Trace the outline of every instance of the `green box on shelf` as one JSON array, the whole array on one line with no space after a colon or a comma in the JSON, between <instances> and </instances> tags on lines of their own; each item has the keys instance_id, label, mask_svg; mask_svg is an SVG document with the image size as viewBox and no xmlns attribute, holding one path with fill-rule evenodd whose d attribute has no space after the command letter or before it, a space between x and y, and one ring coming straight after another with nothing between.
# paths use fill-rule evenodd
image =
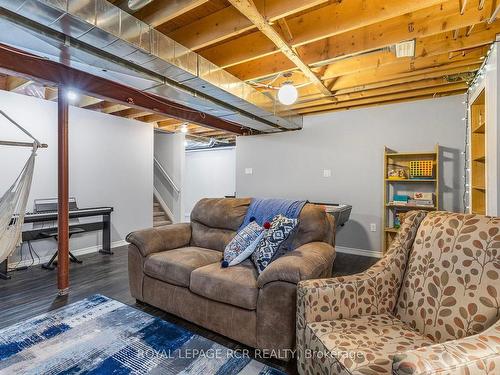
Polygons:
<instances>
[{"instance_id":1,"label":"green box on shelf","mask_svg":"<svg viewBox=\"0 0 500 375\"><path fill-rule=\"evenodd\" d=\"M407 195L401 195L395 194L393 197L393 201L396 202L408 202L409 196Z\"/></svg>"}]
</instances>

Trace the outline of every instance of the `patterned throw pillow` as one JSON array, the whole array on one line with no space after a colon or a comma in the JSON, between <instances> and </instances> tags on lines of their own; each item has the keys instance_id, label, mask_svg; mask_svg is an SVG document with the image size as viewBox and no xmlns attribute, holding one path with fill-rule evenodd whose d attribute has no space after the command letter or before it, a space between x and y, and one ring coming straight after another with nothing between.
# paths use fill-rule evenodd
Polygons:
<instances>
[{"instance_id":1,"label":"patterned throw pillow","mask_svg":"<svg viewBox=\"0 0 500 375\"><path fill-rule=\"evenodd\" d=\"M254 251L264 233L264 228L262 227L254 221L253 221L236 234L236 235L225 248L223 260L221 265L224 267L232 266L240 263L251 255Z\"/></svg>"},{"instance_id":2,"label":"patterned throw pillow","mask_svg":"<svg viewBox=\"0 0 500 375\"><path fill-rule=\"evenodd\" d=\"M264 234L252 256L252 260L260 274L270 264L274 257L278 252L285 241L294 230L298 223L298 219L289 219L282 215L277 215L272 222L269 229L264 232Z\"/></svg>"}]
</instances>

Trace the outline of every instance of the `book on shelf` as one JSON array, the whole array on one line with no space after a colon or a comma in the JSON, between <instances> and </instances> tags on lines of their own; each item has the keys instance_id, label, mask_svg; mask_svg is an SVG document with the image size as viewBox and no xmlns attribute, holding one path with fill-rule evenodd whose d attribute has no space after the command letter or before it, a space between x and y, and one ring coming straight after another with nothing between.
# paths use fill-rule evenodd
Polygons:
<instances>
[{"instance_id":1,"label":"book on shelf","mask_svg":"<svg viewBox=\"0 0 500 375\"><path fill-rule=\"evenodd\" d=\"M409 199L407 203L409 206L413 205L420 206L434 206L434 201L432 200L425 200Z\"/></svg>"}]
</instances>

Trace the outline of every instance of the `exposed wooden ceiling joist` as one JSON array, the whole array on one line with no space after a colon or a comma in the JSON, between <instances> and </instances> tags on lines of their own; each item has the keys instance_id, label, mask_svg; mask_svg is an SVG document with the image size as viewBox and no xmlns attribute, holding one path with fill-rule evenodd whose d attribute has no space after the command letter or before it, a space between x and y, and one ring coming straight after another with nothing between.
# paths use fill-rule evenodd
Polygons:
<instances>
[{"instance_id":1,"label":"exposed wooden ceiling joist","mask_svg":"<svg viewBox=\"0 0 500 375\"><path fill-rule=\"evenodd\" d=\"M290 61L294 63L297 68L302 71L305 76L314 87L321 93L326 96L330 96L331 95L330 91L322 82L302 60L300 56L294 51L282 37L265 19L259 12L252 0L228 0L244 15L268 38L273 42L276 46Z\"/></svg>"},{"instance_id":2,"label":"exposed wooden ceiling joist","mask_svg":"<svg viewBox=\"0 0 500 375\"><path fill-rule=\"evenodd\" d=\"M415 12L411 14L394 18L382 23L364 27L302 46L297 49L304 62L309 65L322 64L343 57L372 51L391 46L401 41L416 38L421 38L440 34L484 21L488 12L485 7L482 11L478 11L476 7L468 8L466 14L460 15L455 3L454 7L447 14L452 15L443 19L433 15L437 10L431 13L427 10ZM274 53L268 56L232 66L226 70L243 80L253 79L272 75L278 72L293 69L293 65L281 53ZM255 51L254 45L246 44L249 51ZM470 16L469 10L475 15ZM408 27L412 24L413 28Z\"/></svg>"},{"instance_id":3,"label":"exposed wooden ceiling joist","mask_svg":"<svg viewBox=\"0 0 500 375\"><path fill-rule=\"evenodd\" d=\"M445 77L448 76L454 76L460 74L470 74L475 72L480 68L481 64L480 63L468 66L462 66L454 68L433 68L425 72L421 72L411 75L404 75L403 77L387 79L373 83L361 83L360 85L338 90L336 91L336 95L342 95L346 93L359 92L379 88L395 85L412 82L428 79Z\"/></svg>"},{"instance_id":4,"label":"exposed wooden ceiling joist","mask_svg":"<svg viewBox=\"0 0 500 375\"><path fill-rule=\"evenodd\" d=\"M152 112L144 110L133 108L128 108L126 109L121 110L114 112L110 112L110 114L111 114L122 117L130 118L132 119L150 114Z\"/></svg>"},{"instance_id":5,"label":"exposed wooden ceiling joist","mask_svg":"<svg viewBox=\"0 0 500 375\"><path fill-rule=\"evenodd\" d=\"M455 84L454 82L450 82L443 77L427 79L412 82L408 82L372 89L341 94L336 96L336 98L339 103L354 100L378 97L391 94L429 88L451 85ZM304 102L294 105L294 110L301 110L331 103L332 102L321 98ZM461 81L464 85L465 81Z\"/></svg>"},{"instance_id":6,"label":"exposed wooden ceiling joist","mask_svg":"<svg viewBox=\"0 0 500 375\"><path fill-rule=\"evenodd\" d=\"M233 7L228 7L211 14L197 21L180 28L169 34L170 37L185 46L193 50L197 50L256 28L251 21ZM274 22L279 19L289 16L328 2L328 0L256 0L255 4L259 12L264 15L268 22Z\"/></svg>"},{"instance_id":7,"label":"exposed wooden ceiling joist","mask_svg":"<svg viewBox=\"0 0 500 375\"><path fill-rule=\"evenodd\" d=\"M450 58L447 50L443 54L413 58L396 58L392 52L385 51L374 53L338 61L327 66L323 71L322 79L327 81L326 85L333 85L340 77L363 73L369 71L371 75L377 74L377 78L382 81L385 75L398 73L402 74L406 73L417 74L419 70L429 68L448 68L452 69L458 66L467 66L475 63L479 64L488 51L489 47L484 46L467 50L455 55ZM299 88L299 100L304 99L308 99L315 93L306 86ZM301 84L303 81L303 77L292 75L294 82ZM282 79L277 79L274 84L280 84Z\"/></svg>"},{"instance_id":8,"label":"exposed wooden ceiling joist","mask_svg":"<svg viewBox=\"0 0 500 375\"><path fill-rule=\"evenodd\" d=\"M155 27L159 26L187 12L208 2L208 0L156 0L154 1L138 11L134 13L134 16Z\"/></svg>"},{"instance_id":9,"label":"exposed wooden ceiling joist","mask_svg":"<svg viewBox=\"0 0 500 375\"><path fill-rule=\"evenodd\" d=\"M403 92L385 95L381 95L376 97L352 100L348 101L331 103L318 106L313 106L299 110L300 113L305 114L315 112L319 112L364 105L376 102L381 103L388 101L403 99L409 99L421 96L430 95L435 95L443 93L452 93L456 94L461 93L465 93L468 87L466 83L457 83L448 85L441 86L407 91Z\"/></svg>"},{"instance_id":10,"label":"exposed wooden ceiling joist","mask_svg":"<svg viewBox=\"0 0 500 375\"><path fill-rule=\"evenodd\" d=\"M374 25L423 8L428 9L426 15L436 16L452 11L451 3L448 1L446 11L440 11L442 1L391 0L382 2L354 0L356 1L345 1L327 6L298 17L287 19L287 24L293 37L292 47L296 48L306 44L342 34L371 25ZM224 68L239 64L277 52L277 48L259 32L254 32L199 52L207 59ZM405 25L412 21L405 17ZM454 2L453 12L458 13ZM232 51L229 53L220 54L224 51Z\"/></svg>"}]
</instances>

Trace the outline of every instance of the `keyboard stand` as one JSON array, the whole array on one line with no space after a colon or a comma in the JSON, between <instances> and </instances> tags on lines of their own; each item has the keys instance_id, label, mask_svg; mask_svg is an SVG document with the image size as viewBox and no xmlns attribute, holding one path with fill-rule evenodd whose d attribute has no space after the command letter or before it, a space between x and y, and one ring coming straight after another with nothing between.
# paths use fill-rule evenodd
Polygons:
<instances>
[{"instance_id":1,"label":"keyboard stand","mask_svg":"<svg viewBox=\"0 0 500 375\"><path fill-rule=\"evenodd\" d=\"M57 261L55 260L58 254L58 253L57 249L56 251L51 258L48 263L42 264L42 269L54 270L57 265ZM54 238L57 243L58 239L57 236L58 232L56 231L51 231L53 232L40 233L43 235L47 237L48 238ZM85 232L85 230L81 228L75 227L77 228L70 228L69 235L70 238L73 234L81 233ZM69 251L70 260L71 262L80 264L84 262L80 260Z\"/></svg>"},{"instance_id":2,"label":"keyboard stand","mask_svg":"<svg viewBox=\"0 0 500 375\"><path fill-rule=\"evenodd\" d=\"M7 280L12 278L10 277L12 276L8 275L8 258L1 262L0 265L0 279Z\"/></svg>"}]
</instances>

